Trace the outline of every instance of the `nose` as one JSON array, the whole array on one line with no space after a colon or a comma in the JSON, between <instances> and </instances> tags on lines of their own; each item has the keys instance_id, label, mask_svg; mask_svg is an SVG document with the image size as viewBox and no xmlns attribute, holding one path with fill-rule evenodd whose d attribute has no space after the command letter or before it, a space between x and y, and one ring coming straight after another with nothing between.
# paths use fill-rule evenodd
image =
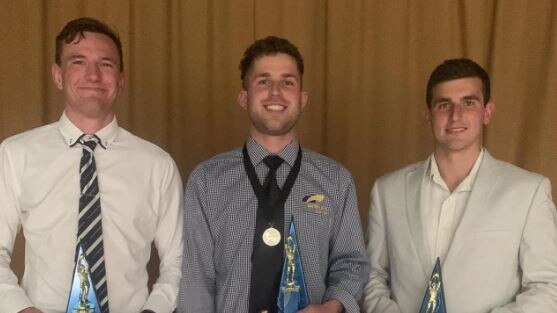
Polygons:
<instances>
[{"instance_id":1,"label":"nose","mask_svg":"<svg viewBox=\"0 0 557 313\"><path fill-rule=\"evenodd\" d=\"M272 81L274 82L271 82L270 90L269 91L271 95L276 96L281 94L281 86L280 82Z\"/></svg>"},{"instance_id":2,"label":"nose","mask_svg":"<svg viewBox=\"0 0 557 313\"><path fill-rule=\"evenodd\" d=\"M92 81L97 81L99 80L101 75L99 66L97 64L93 63L88 63L86 69L86 71L85 76L87 80Z\"/></svg>"},{"instance_id":3,"label":"nose","mask_svg":"<svg viewBox=\"0 0 557 313\"><path fill-rule=\"evenodd\" d=\"M451 120L457 120L461 118L462 116L463 110L463 106L459 103L452 105L450 115Z\"/></svg>"}]
</instances>

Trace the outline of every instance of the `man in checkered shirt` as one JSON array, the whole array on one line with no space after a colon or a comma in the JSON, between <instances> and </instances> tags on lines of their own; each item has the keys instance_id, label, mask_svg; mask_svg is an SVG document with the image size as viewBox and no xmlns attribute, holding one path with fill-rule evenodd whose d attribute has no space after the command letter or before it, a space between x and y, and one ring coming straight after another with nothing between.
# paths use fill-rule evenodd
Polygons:
<instances>
[{"instance_id":1,"label":"man in checkered shirt","mask_svg":"<svg viewBox=\"0 0 557 313\"><path fill-rule=\"evenodd\" d=\"M218 155L200 164L191 174L186 189L184 227L185 247L181 288L179 296L178 312L277 312L276 300L280 281L275 274L271 275L254 274L252 260L254 242L273 246L256 232L261 211L253 184L248 177L248 169L252 167L255 180L264 185L269 169L263 160L270 155L279 155L283 161L276 171L276 182L283 192L290 172L299 168L298 174L284 203L284 219L280 215L281 233L279 247L284 248L284 236L292 219L297 227L298 245L310 305L299 312L359 312L358 301L368 277L369 266L365 250L356 199L355 187L350 173L337 162L307 149L300 149L295 126L309 96L302 89L303 61L297 48L284 38L268 37L254 42L246 51L240 65L243 87L237 99L241 107L247 110L250 121L249 136L244 147ZM253 279L271 282L273 293L261 296L260 287L252 284ZM297 159L300 152L301 160L297 168Z\"/></svg>"}]
</instances>

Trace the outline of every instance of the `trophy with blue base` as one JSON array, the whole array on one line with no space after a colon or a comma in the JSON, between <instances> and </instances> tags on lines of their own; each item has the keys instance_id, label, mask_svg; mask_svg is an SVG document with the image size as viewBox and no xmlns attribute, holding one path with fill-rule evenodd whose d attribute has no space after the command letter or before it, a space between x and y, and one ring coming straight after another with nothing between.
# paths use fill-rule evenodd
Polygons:
<instances>
[{"instance_id":1,"label":"trophy with blue base","mask_svg":"<svg viewBox=\"0 0 557 313\"><path fill-rule=\"evenodd\" d=\"M441 271L440 259L437 258L432 274L427 287L419 313L447 313L445 301Z\"/></svg>"},{"instance_id":2,"label":"trophy with blue base","mask_svg":"<svg viewBox=\"0 0 557 313\"><path fill-rule=\"evenodd\" d=\"M299 251L295 225L292 219L290 226L288 235L285 240L285 255L277 304L279 312L284 313L294 313L308 306L309 302Z\"/></svg>"},{"instance_id":3,"label":"trophy with blue base","mask_svg":"<svg viewBox=\"0 0 557 313\"><path fill-rule=\"evenodd\" d=\"M90 269L81 245L78 246L78 251L71 288L70 294L66 311L66 313L100 313L100 308L92 282L90 274Z\"/></svg>"}]
</instances>

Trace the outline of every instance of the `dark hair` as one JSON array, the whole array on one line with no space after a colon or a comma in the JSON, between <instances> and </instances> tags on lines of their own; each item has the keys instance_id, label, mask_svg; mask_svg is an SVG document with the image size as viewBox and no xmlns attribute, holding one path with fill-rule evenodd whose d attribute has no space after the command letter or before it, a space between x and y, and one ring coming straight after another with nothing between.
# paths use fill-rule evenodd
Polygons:
<instances>
[{"instance_id":1,"label":"dark hair","mask_svg":"<svg viewBox=\"0 0 557 313\"><path fill-rule=\"evenodd\" d=\"M296 62L300 77L302 77L304 72L304 67L303 58L298 49L298 48L286 39L274 36L269 36L265 38L257 40L251 45L245 51L239 67L241 74L242 85L244 89L247 89L248 83L246 80L249 70L250 71L254 61L263 56L274 55L280 53L284 53L292 57Z\"/></svg>"},{"instance_id":2,"label":"dark hair","mask_svg":"<svg viewBox=\"0 0 557 313\"><path fill-rule=\"evenodd\" d=\"M108 36L113 41L117 48L120 60L120 71L123 71L124 66L123 62L122 47L119 36L107 25L96 19L88 17L83 17L81 18L75 19L67 23L57 36L56 41L55 60L56 64L61 65L61 58L63 43L68 44L74 41L78 36L80 39L85 37L84 32L88 32L99 33Z\"/></svg>"},{"instance_id":3,"label":"dark hair","mask_svg":"<svg viewBox=\"0 0 557 313\"><path fill-rule=\"evenodd\" d=\"M463 78L477 77L481 79L482 83L482 92L484 100L484 105L488 103L490 99L490 80L487 72L479 65L470 59L464 58L458 59L448 59L434 69L429 78L427 85L426 98L426 103L430 109L433 95L432 92L433 88L440 83L447 81Z\"/></svg>"}]
</instances>

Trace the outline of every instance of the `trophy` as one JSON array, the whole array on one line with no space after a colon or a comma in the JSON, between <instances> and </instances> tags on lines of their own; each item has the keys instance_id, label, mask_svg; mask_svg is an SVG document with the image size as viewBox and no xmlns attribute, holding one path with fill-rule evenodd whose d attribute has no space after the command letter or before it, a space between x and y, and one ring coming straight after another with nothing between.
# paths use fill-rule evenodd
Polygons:
<instances>
[{"instance_id":1,"label":"trophy","mask_svg":"<svg viewBox=\"0 0 557 313\"><path fill-rule=\"evenodd\" d=\"M79 244L77 258L73 276L70 294L66 311L66 313L100 313L100 308L91 280L89 267L81 246Z\"/></svg>"},{"instance_id":2,"label":"trophy","mask_svg":"<svg viewBox=\"0 0 557 313\"><path fill-rule=\"evenodd\" d=\"M293 219L290 225L289 233L285 240L285 255L277 304L280 313L294 313L306 307L309 303L302 267L300 254L298 248L295 224L294 225Z\"/></svg>"},{"instance_id":3,"label":"trophy","mask_svg":"<svg viewBox=\"0 0 557 313\"><path fill-rule=\"evenodd\" d=\"M441 271L440 259L437 258L432 274L427 287L419 313L447 313L445 301Z\"/></svg>"}]
</instances>

